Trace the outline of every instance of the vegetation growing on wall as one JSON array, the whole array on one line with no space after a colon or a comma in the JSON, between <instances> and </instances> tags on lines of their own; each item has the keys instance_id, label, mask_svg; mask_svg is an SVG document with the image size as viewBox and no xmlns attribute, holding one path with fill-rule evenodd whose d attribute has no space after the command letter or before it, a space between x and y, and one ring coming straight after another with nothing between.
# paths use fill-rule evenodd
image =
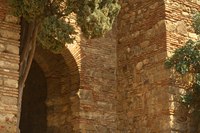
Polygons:
<instances>
[{"instance_id":1,"label":"vegetation growing on wall","mask_svg":"<svg viewBox=\"0 0 200 133\"><path fill-rule=\"evenodd\" d=\"M173 55L169 58L166 60L165 64L166 68L170 69L171 68L175 70L175 72L182 76L187 76L187 80L188 84L186 88L185 87L185 92L182 96L181 94L181 103L187 107L188 109L188 113L196 119L196 118L200 119L200 40L195 41L189 40L188 40L185 45L175 50ZM200 35L200 13L199 13L195 15L193 19L193 26L196 33L196 34Z\"/></svg>"},{"instance_id":2,"label":"vegetation growing on wall","mask_svg":"<svg viewBox=\"0 0 200 133\"><path fill-rule=\"evenodd\" d=\"M100 37L104 35L108 31L112 28L113 22L119 11L120 7L117 0L9 0L10 4L13 8L13 13L17 16L23 17L29 22L33 21L37 21L38 24L40 24L40 31L38 35L38 41L46 48L54 52L60 52L64 46L65 43L72 43L73 39L71 35L75 34L74 29L70 24L65 21L66 17L68 17L70 13L75 12L77 16L78 23L82 30L84 34L87 38L91 38Z\"/></svg>"}]
</instances>

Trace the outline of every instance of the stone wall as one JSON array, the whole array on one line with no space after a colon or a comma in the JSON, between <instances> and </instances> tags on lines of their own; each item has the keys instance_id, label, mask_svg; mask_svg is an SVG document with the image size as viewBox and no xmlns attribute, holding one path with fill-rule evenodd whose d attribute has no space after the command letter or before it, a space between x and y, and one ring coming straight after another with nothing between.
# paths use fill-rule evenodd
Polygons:
<instances>
[{"instance_id":1,"label":"stone wall","mask_svg":"<svg viewBox=\"0 0 200 133\"><path fill-rule=\"evenodd\" d=\"M115 27L104 37L97 39L86 39L81 33L80 28L78 28L76 21L76 17L73 13L67 21L76 27L76 32L79 33L75 36L75 40L73 44L68 44L66 45L69 50L72 54L76 61L79 69L80 77L80 84L78 92L78 99L80 103L80 107L74 110L77 116L78 125L74 126L76 132L91 133L103 133L116 132L117 128L116 121L117 116L116 115L116 55L116 34ZM75 97L71 100L77 101L77 97Z\"/></svg>"},{"instance_id":2,"label":"stone wall","mask_svg":"<svg viewBox=\"0 0 200 133\"><path fill-rule=\"evenodd\" d=\"M19 20L16 18L8 14L8 10L9 10L8 6L6 4L5 0L0 0L0 131L1 133L16 132L17 115L18 107L17 109L18 99L18 82L19 76L18 72L19 68L19 47L20 31Z\"/></svg>"},{"instance_id":3,"label":"stone wall","mask_svg":"<svg viewBox=\"0 0 200 133\"><path fill-rule=\"evenodd\" d=\"M81 34L79 28L76 29L78 33L74 44L66 44L66 48L58 58L41 51L37 53L34 58L44 73L47 83L48 90L46 103L48 116L47 115L48 125L52 132L73 132L77 133L81 132L102 133L116 132L123 133L145 133L149 132L153 133L172 132L187 132L187 121L179 119L183 115L175 111L177 105L174 101L175 94L170 93L178 90L169 84L170 74L163 66L166 57L170 55L173 50L184 43L189 38L196 39L197 37L193 32L191 25L191 17L199 8L199 0L158 0L119 0L122 8L115 25L112 31L103 38L86 40ZM16 132L17 113L18 85L19 54L18 49L19 45L20 31L19 20L7 14L8 10L4 0L0 0L0 132L5 133L12 132ZM76 26L75 16L72 16L68 21Z\"/></svg>"},{"instance_id":4,"label":"stone wall","mask_svg":"<svg viewBox=\"0 0 200 133\"><path fill-rule=\"evenodd\" d=\"M124 132L139 133L148 133L146 132L157 133L170 132L169 122L168 107L169 109L168 102L168 74L163 65L167 54L165 18L165 4L163 0L129 0L127 1L121 1L122 9L119 15L118 22L118 33L117 56L117 89L118 93L117 97L118 105L117 110L118 116L118 129L120 133Z\"/></svg>"},{"instance_id":5,"label":"stone wall","mask_svg":"<svg viewBox=\"0 0 200 133\"><path fill-rule=\"evenodd\" d=\"M54 54L49 51L43 49L39 47L36 50L36 51L34 59L38 64L41 68L45 76L47 89L47 93L46 97L45 102L47 113L46 117L47 123L47 132L67 133L69 132L74 133L75 131L74 127L79 124L77 120L77 112L79 112L79 106L80 106L78 97L77 92L79 88L74 88L76 87L74 86L79 87L79 78L78 71L76 63L74 65L74 59L71 55L71 54L67 49L65 52L65 57L59 54ZM30 86L28 89L32 89ZM32 78L36 78L38 77L34 77ZM35 82L37 81L36 79Z\"/></svg>"},{"instance_id":6,"label":"stone wall","mask_svg":"<svg viewBox=\"0 0 200 133\"><path fill-rule=\"evenodd\" d=\"M63 89L66 88L63 99L60 97L54 97L53 94L47 94L47 108L51 106L51 101L58 100L58 101L53 103L61 102L62 103L66 102L66 110L70 113L70 117L67 118L63 115L61 120L53 115L54 114L49 115L48 120L50 125L54 126L58 123L65 121L65 130L67 133L67 129L70 124L73 125L70 130L74 130L71 132L107 132L116 131L116 103L115 99L116 89L116 45L115 35L111 32L104 38L87 40L83 37L78 35L74 44L72 45L66 45L68 50L65 50L62 54L66 64L57 67L62 70L69 68L68 73L63 73L61 74L70 77L68 87L62 84L66 82L66 78L60 78L56 79L55 75L59 74L59 70L53 68L60 64L57 62L51 60L51 56L45 55L45 52L37 52L42 55L35 55L35 60L39 65L44 73L47 81L47 88L49 93L51 90L57 94ZM16 29L18 34L17 38L13 38L16 40L20 38L19 34L20 28L12 24L12 31ZM7 31L3 31L2 34L12 40L11 36L16 34L10 32L6 35ZM16 80L13 80L17 89L18 77L18 67L17 65L16 74ZM18 91L16 88L16 93L13 89L12 93L14 93L16 97L16 113L17 111L17 99ZM12 52L16 52L14 48L8 46ZM57 108L57 105L52 105L52 108ZM1 4L3 10L6 6ZM15 55L17 58L19 53L15 53ZM6 100L9 100L9 97L5 97ZM3 15L2 20L6 18ZM59 82L57 85L53 82ZM15 121L17 120L15 115L14 119ZM74 23L73 18L71 22ZM10 67L10 63L9 66L7 65L6 67ZM13 83L10 80L9 83ZM19 59L17 60L19 64ZM13 56L13 60L15 59ZM47 110L47 112L51 110Z\"/></svg>"},{"instance_id":7,"label":"stone wall","mask_svg":"<svg viewBox=\"0 0 200 133\"><path fill-rule=\"evenodd\" d=\"M168 0L165 2L166 6L166 22L167 52L168 56L170 56L171 55L173 50L185 44L185 42L189 39L196 40L198 36L194 33L194 29L192 27L192 18L197 11L199 11L200 7L200 1L196 0ZM177 99L180 93L180 89L182 89L182 83L174 80L174 81L170 83L169 91L170 99L170 121L171 119L170 126L173 132L197 132L190 129L195 127L191 127L189 117L187 117L187 110L180 105L182 104L178 104ZM174 77L175 76L171 73L170 77Z\"/></svg>"},{"instance_id":8,"label":"stone wall","mask_svg":"<svg viewBox=\"0 0 200 133\"><path fill-rule=\"evenodd\" d=\"M200 1L196 0L168 0L162 1L156 0L134 1L128 0L130 1L121 1L122 9L118 19L118 38L119 38L117 46L117 70L118 94L117 99L118 103L117 112L119 114L118 123L118 128L119 132L131 132L135 133L142 132L153 132L157 133L164 132L188 132L188 118L184 115L185 112L176 101L177 94L180 89L169 81L173 74L164 69L164 61L167 56L170 56L172 51L176 48L182 45L189 39L197 39L197 36L195 35L191 26L191 19L195 12L199 10Z\"/></svg>"},{"instance_id":9,"label":"stone wall","mask_svg":"<svg viewBox=\"0 0 200 133\"><path fill-rule=\"evenodd\" d=\"M115 33L111 32L103 38L87 40L82 39L80 45L82 56L81 62L80 79L80 88L79 92L80 102L80 126L81 132L102 133L116 132L117 127L116 122L116 82L116 53L115 49L116 45Z\"/></svg>"}]
</instances>

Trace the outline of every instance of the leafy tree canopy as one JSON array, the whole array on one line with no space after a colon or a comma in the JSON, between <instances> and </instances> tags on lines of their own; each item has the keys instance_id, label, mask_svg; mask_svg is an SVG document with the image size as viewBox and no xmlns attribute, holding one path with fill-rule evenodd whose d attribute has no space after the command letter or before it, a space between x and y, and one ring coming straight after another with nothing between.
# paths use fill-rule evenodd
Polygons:
<instances>
[{"instance_id":1,"label":"leafy tree canopy","mask_svg":"<svg viewBox=\"0 0 200 133\"><path fill-rule=\"evenodd\" d=\"M60 52L66 43L72 43L73 39L72 35L77 33L74 32L74 27L64 20L73 12L77 14L77 18L78 24L81 27L82 31L87 38L91 38L100 37L104 35L108 31L112 28L112 24L120 9L120 5L118 4L118 0L9 0L10 5L14 8L13 13L17 16L25 18L29 22L33 21L37 21L40 25L40 31L38 36L38 40L42 45L44 47L56 53Z\"/></svg>"}]
</instances>

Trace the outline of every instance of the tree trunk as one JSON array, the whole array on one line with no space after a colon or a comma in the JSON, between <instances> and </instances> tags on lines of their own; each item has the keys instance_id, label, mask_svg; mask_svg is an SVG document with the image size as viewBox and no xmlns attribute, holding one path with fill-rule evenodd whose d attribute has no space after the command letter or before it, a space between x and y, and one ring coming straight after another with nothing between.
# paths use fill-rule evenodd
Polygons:
<instances>
[{"instance_id":1,"label":"tree trunk","mask_svg":"<svg viewBox=\"0 0 200 133\"><path fill-rule=\"evenodd\" d=\"M33 60L36 47L36 39L39 27L39 23L36 21L32 22L30 22L27 27L29 29L22 31L23 39L22 37L21 39L21 43L22 51L20 55L20 62L19 79L19 90L18 107L18 114L17 128L19 128L20 119L21 115L21 105L22 101L23 89L25 85L25 82L27 78L31 65L31 64ZM19 129L18 132L20 133ZM23 33L23 32L27 32L25 33Z\"/></svg>"}]
</instances>

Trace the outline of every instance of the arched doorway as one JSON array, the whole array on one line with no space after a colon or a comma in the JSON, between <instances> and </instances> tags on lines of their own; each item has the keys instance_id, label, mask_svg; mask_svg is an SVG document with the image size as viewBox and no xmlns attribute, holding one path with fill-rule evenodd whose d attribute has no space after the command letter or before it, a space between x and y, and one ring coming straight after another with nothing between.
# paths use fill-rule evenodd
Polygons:
<instances>
[{"instance_id":1,"label":"arched doorway","mask_svg":"<svg viewBox=\"0 0 200 133\"><path fill-rule=\"evenodd\" d=\"M24 90L22 102L22 108L20 126L21 133L74 133L74 126L76 123L77 113L79 108L79 99L77 95L79 84L79 75L78 71L77 66L71 66L73 65L67 62L74 60L72 56L66 56L69 57L65 59L62 55L58 54L54 54L48 51L38 47L35 54L34 61L31 68ZM66 51L65 54L67 53L70 55L70 51Z\"/></svg>"},{"instance_id":2,"label":"arched doorway","mask_svg":"<svg viewBox=\"0 0 200 133\"><path fill-rule=\"evenodd\" d=\"M39 66L35 61L33 61L27 80L25 84L25 87L23 93L22 109L21 116L20 125L21 133L45 133L47 130L47 108L45 102L45 101L47 97L47 87L46 80L44 74L42 70Z\"/></svg>"}]
</instances>

